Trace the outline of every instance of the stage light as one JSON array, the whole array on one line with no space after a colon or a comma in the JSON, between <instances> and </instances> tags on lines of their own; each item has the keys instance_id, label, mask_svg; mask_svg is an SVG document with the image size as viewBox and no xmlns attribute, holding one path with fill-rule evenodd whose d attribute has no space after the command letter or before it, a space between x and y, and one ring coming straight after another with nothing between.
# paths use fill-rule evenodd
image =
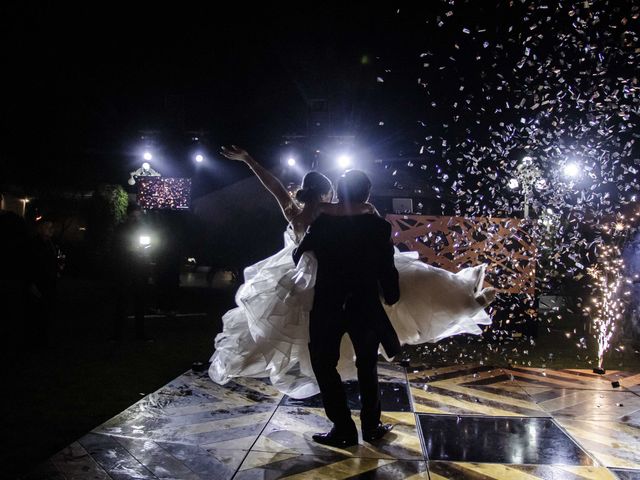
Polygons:
<instances>
[{"instance_id":1,"label":"stage light","mask_svg":"<svg viewBox=\"0 0 640 480\"><path fill-rule=\"evenodd\" d=\"M151 237L148 235L140 235L139 238L139 242L140 246L144 247L148 247L151 243Z\"/></svg>"},{"instance_id":2,"label":"stage light","mask_svg":"<svg viewBox=\"0 0 640 480\"><path fill-rule=\"evenodd\" d=\"M577 177L580 171L579 166L575 163L572 162L565 165L563 171L565 176L570 177Z\"/></svg>"},{"instance_id":3,"label":"stage light","mask_svg":"<svg viewBox=\"0 0 640 480\"><path fill-rule=\"evenodd\" d=\"M201 163L204 161L204 156L201 154L197 154L195 157L196 162Z\"/></svg>"},{"instance_id":4,"label":"stage light","mask_svg":"<svg viewBox=\"0 0 640 480\"><path fill-rule=\"evenodd\" d=\"M287 161L287 163L289 166L293 166L297 163L296 162L295 158L291 157L289 157Z\"/></svg>"},{"instance_id":5,"label":"stage light","mask_svg":"<svg viewBox=\"0 0 640 480\"><path fill-rule=\"evenodd\" d=\"M150 170L150 164L148 162L144 162L142 165L142 169L146 171Z\"/></svg>"},{"instance_id":6,"label":"stage light","mask_svg":"<svg viewBox=\"0 0 640 480\"><path fill-rule=\"evenodd\" d=\"M338 157L338 165L342 168L346 168L350 166L351 164L351 157L347 155L342 155Z\"/></svg>"},{"instance_id":7,"label":"stage light","mask_svg":"<svg viewBox=\"0 0 640 480\"><path fill-rule=\"evenodd\" d=\"M143 155L144 160L150 161L153 158L151 153L149 151L145 151Z\"/></svg>"},{"instance_id":8,"label":"stage light","mask_svg":"<svg viewBox=\"0 0 640 480\"><path fill-rule=\"evenodd\" d=\"M519 183L517 179L515 178L511 178L508 183L508 187L511 189L515 189L519 187Z\"/></svg>"}]
</instances>

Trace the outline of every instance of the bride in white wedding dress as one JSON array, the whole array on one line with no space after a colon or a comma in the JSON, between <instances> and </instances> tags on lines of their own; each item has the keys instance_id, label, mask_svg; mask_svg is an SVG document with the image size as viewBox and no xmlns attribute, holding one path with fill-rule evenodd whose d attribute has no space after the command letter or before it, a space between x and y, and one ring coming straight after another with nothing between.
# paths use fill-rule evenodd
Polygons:
<instances>
[{"instance_id":1,"label":"bride in white wedding dress","mask_svg":"<svg viewBox=\"0 0 640 480\"><path fill-rule=\"evenodd\" d=\"M313 253L306 252L295 266L292 254L307 228L320 214L339 215L377 214L374 207L367 202L347 211L340 205L332 204L333 188L328 178L317 172L309 172L304 178L301 190L292 198L280 181L242 149L234 146L222 149L222 154L230 159L246 163L278 202L288 223L284 236L285 247L272 256L244 269L244 281L236 295L236 307L223 316L223 331L216 336L209 374L213 381L222 385L235 377L268 377L276 388L294 398L306 398L319 392L311 367L308 349L309 334L308 329L309 312L313 302L313 290L317 265ZM400 252L396 250L394 260L399 273L400 299L396 305L384 306L401 343L413 345L437 341L460 333L481 334L480 325L490 325L491 319L484 309L496 297L494 288L483 288L485 265L463 269L455 274L420 262L417 252ZM344 335L338 369L343 380L356 378L355 357L349 336Z\"/></svg>"}]
</instances>

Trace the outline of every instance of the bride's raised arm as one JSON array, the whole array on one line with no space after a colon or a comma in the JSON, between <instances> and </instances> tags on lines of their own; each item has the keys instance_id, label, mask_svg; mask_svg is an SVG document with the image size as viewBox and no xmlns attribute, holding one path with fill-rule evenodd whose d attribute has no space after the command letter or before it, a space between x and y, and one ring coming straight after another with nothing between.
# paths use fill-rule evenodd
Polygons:
<instances>
[{"instance_id":1,"label":"bride's raised arm","mask_svg":"<svg viewBox=\"0 0 640 480\"><path fill-rule=\"evenodd\" d=\"M291 221L299 212L299 208L293 200L284 186L278 178L252 158L248 152L232 144L231 147L222 147L220 153L227 158L237 161L241 161L248 165L263 185L276 199L287 221Z\"/></svg>"}]
</instances>

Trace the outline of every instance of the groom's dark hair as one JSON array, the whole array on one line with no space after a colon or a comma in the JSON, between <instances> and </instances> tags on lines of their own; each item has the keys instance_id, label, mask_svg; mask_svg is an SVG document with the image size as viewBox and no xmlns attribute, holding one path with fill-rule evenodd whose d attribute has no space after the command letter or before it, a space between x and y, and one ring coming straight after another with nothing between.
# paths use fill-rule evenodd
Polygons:
<instances>
[{"instance_id":1,"label":"groom's dark hair","mask_svg":"<svg viewBox=\"0 0 640 480\"><path fill-rule=\"evenodd\" d=\"M372 185L370 180L366 174L360 170L348 170L339 179L337 187L337 197L340 202L357 203L365 202L369 198L370 190Z\"/></svg>"}]
</instances>

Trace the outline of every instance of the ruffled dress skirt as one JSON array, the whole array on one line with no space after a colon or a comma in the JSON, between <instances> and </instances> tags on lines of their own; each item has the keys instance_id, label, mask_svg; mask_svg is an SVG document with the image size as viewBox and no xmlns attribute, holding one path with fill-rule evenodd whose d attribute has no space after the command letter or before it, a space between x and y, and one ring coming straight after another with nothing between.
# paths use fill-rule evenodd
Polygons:
<instances>
[{"instance_id":1,"label":"ruffled dress skirt","mask_svg":"<svg viewBox=\"0 0 640 480\"><path fill-rule=\"evenodd\" d=\"M320 393L312 371L308 350L309 334L308 325L317 270L317 262L312 252L305 252L296 267L291 256L296 246L293 234L288 230L285 234L285 247L276 254L245 269L244 282L236 294L236 307L223 316L223 331L215 337L215 350L210 360L209 376L217 383L224 384L236 377L268 377L276 388L293 398L304 398ZM417 252L395 252L395 264L399 274L401 297L397 304L385 308L402 344L414 345L435 342L460 333L478 334L482 332L480 326L492 323L490 318L475 298L483 286L485 265L463 269L455 274L420 262ZM355 355L349 337L344 335L341 345L341 354L338 370L343 380L356 378Z\"/></svg>"}]
</instances>

